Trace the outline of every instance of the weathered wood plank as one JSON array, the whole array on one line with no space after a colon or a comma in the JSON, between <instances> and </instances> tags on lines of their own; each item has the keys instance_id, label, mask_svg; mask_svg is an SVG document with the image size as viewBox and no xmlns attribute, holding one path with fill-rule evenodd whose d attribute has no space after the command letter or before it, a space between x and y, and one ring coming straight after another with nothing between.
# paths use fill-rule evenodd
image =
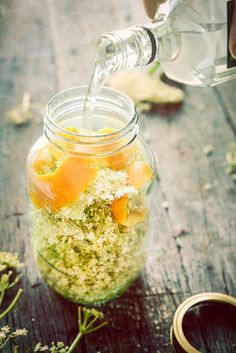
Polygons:
<instances>
[{"instance_id":1,"label":"weathered wood plank","mask_svg":"<svg viewBox=\"0 0 236 353\"><path fill-rule=\"evenodd\" d=\"M235 135L236 137L236 103L235 105L236 99L236 81L235 79L233 80L220 85L215 88L215 91L218 97L218 101L222 106L224 110L225 116Z\"/></svg>"},{"instance_id":2,"label":"weathered wood plank","mask_svg":"<svg viewBox=\"0 0 236 353\"><path fill-rule=\"evenodd\" d=\"M56 311L57 306L50 297L51 293L43 286L32 289L32 285L39 282L39 278L32 258L27 219L26 194L26 182L25 163L28 150L37 137L42 133L42 116L37 116L38 121L33 122L27 126L18 128L6 120L5 113L20 103L24 92L30 92L33 101L46 103L49 97L56 92L54 72L54 66L52 60L52 52L47 15L47 5L45 1L35 2L25 0L23 1L1 1L0 8L0 70L1 74L0 85L0 109L1 113L0 126L1 153L0 158L0 198L1 202L0 211L0 246L1 250L15 251L19 252L26 265L25 275L22 282L24 293L17 306L4 322L13 328L26 327L29 333L27 338L16 340L16 343L21 342L20 346L21 352L31 352L36 342L45 338L50 327L52 336L59 339L60 334L53 329L53 321L45 329L45 324L48 313ZM5 298L8 304L13 295L14 290ZM59 330L64 330L63 314L62 318ZM3 351L10 352L10 346Z\"/></svg>"},{"instance_id":3,"label":"weathered wood plank","mask_svg":"<svg viewBox=\"0 0 236 353\"><path fill-rule=\"evenodd\" d=\"M46 17L42 15L46 12L45 1L38 4L27 1L21 3L4 1L1 4L1 79L0 83L1 115L0 123L1 127L1 221L4 237L3 239L4 247L10 250L18 250L25 251L24 247L27 241L23 244L28 233L28 226L26 223L26 183L25 162L29 148L35 140L42 132L42 116L37 116L34 122L27 126L16 128L14 124L7 120L5 113L21 103L22 97L24 92L30 92L33 100L37 102L46 102L49 96L55 92L54 75L53 65L51 61L51 44L47 36L48 28ZM8 82L12 82L10 92Z\"/></svg>"},{"instance_id":4,"label":"weathered wood plank","mask_svg":"<svg viewBox=\"0 0 236 353\"><path fill-rule=\"evenodd\" d=\"M236 206L235 201L235 185L225 172L226 163L225 156L227 145L233 138L233 133L224 121L224 115L215 98L213 92L189 88L187 92L187 99L182 111L176 117L174 121L170 121L152 118L148 120L151 133L151 145L159 160L159 167L160 183L170 207L169 212L170 221L173 226L173 235L178 233L178 227L186 228L186 235L176 237L176 246L183 261L182 265L186 270L189 285L192 293L202 290L212 290L225 291L223 275L220 270L220 262L227 262L227 277L229 284L229 291L235 291L233 284L235 275L234 268L233 246L235 246L234 236L236 228L235 217ZM212 156L204 156L202 150L206 144L211 144L214 149ZM196 109L200 102L206 104L207 110L204 114ZM210 182L212 186L212 191L206 191L203 186Z\"/></svg>"},{"instance_id":5,"label":"weathered wood plank","mask_svg":"<svg viewBox=\"0 0 236 353\"><path fill-rule=\"evenodd\" d=\"M125 294L122 298L110 303L105 306L105 311L112 321L107 329L96 336L91 336L86 338L87 351L92 353L103 352L115 352L119 353L126 352L168 352L172 352L169 343L169 326L172 319L172 314L175 308L175 304L173 296L177 303L183 300L183 295L162 294L157 297L153 296L148 296L144 298L139 296L130 298ZM168 307L165 303L169 303ZM112 346L111 342L114 342Z\"/></svg>"}]
</instances>

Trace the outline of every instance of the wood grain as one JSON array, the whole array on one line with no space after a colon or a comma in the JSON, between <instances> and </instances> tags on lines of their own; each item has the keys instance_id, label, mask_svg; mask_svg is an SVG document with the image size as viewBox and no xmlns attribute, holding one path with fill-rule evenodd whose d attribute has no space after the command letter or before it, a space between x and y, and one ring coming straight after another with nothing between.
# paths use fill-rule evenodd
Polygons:
<instances>
[{"instance_id":1,"label":"wood grain","mask_svg":"<svg viewBox=\"0 0 236 353\"><path fill-rule=\"evenodd\" d=\"M158 181L155 192L150 230L149 254L147 264L139 280L120 298L102 306L110 322L108 327L83 339L76 352L91 353L121 353L130 352L170 353L169 331L174 312L179 304L191 294L206 291L217 291L236 295L235 276L236 186L225 172L226 164L225 155L228 143L234 139L235 101L232 92L236 82L232 81L216 89L185 88L186 98L182 109L170 118L162 114L141 117L141 133L147 138L157 160ZM26 327L29 331L27 338L18 341L22 352L31 353L36 342L47 343L58 340L70 343L76 332L76 306L59 297L51 291L39 276L32 257L27 216L25 162L29 148L42 131L42 120L41 116L28 125L17 128L5 118L4 113L19 104L24 92L30 92L33 100L45 104L54 93L61 89L88 82L95 55L95 46L98 36L103 32L147 21L141 4L136 1L115 1L71 2L64 0L44 0L37 2L26 0L5 0L0 3L0 95L1 123L0 189L1 249L19 252L26 263L26 270L22 285L25 293L18 305L4 322L13 327ZM203 147L209 144L213 146L213 154L207 157L203 153ZM233 352L229 346L216 352ZM166 210L161 206L166 200L170 207ZM206 191L206 183L212 184L212 190ZM13 292L5 298L10 301ZM5 352L11 352L11 346Z\"/></svg>"}]
</instances>

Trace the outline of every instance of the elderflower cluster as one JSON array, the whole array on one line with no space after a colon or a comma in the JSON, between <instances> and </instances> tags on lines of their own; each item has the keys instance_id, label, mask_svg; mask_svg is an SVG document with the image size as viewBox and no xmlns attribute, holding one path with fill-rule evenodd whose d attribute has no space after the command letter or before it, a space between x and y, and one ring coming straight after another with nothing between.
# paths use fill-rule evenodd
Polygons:
<instances>
[{"instance_id":1,"label":"elderflower cluster","mask_svg":"<svg viewBox=\"0 0 236 353\"><path fill-rule=\"evenodd\" d=\"M126 194L129 195L136 194L137 190L131 186L127 186L127 174L122 171L114 171L108 168L104 168L98 172L98 175L95 181L92 185L90 189L90 194L94 195L94 198L99 198L105 201L112 201L116 198L119 198Z\"/></svg>"},{"instance_id":2,"label":"elderflower cluster","mask_svg":"<svg viewBox=\"0 0 236 353\"><path fill-rule=\"evenodd\" d=\"M25 328L21 329L17 329L11 334L15 337L20 336L26 336L28 332Z\"/></svg>"},{"instance_id":3,"label":"elderflower cluster","mask_svg":"<svg viewBox=\"0 0 236 353\"><path fill-rule=\"evenodd\" d=\"M146 192L141 192L127 183L128 175L123 171L115 171L109 168L104 168L99 171L96 179L84 193L71 205L61 208L57 213L51 213L44 209L40 209L31 204L31 215L33 244L36 261L44 278L55 291L71 301L85 303L104 302L123 292L138 275L144 263L145 257L145 236L147 228L147 212L141 220L129 227L119 224L114 220L110 203L126 194L129 199L128 209L131 204L133 210L148 208Z\"/></svg>"},{"instance_id":4,"label":"elderflower cluster","mask_svg":"<svg viewBox=\"0 0 236 353\"><path fill-rule=\"evenodd\" d=\"M42 345L42 343L38 342L40 343L37 343L34 349L34 352L45 352L45 351L53 353L64 353L68 352L69 348L68 346L65 346L63 342L51 342L51 346L50 347L47 345Z\"/></svg>"},{"instance_id":5,"label":"elderflower cluster","mask_svg":"<svg viewBox=\"0 0 236 353\"><path fill-rule=\"evenodd\" d=\"M0 349L4 347L9 341L10 340L13 338L21 336L26 336L28 332L25 328L21 329L16 329L16 330L11 332L11 330L9 326L2 326L4 327L0 328Z\"/></svg>"},{"instance_id":6,"label":"elderflower cluster","mask_svg":"<svg viewBox=\"0 0 236 353\"><path fill-rule=\"evenodd\" d=\"M69 207L65 207L60 210L58 214L60 216L64 216L73 219L83 219L84 215L84 211L86 207L91 205L96 202L104 201L109 203L113 201L114 199L122 197L124 195L129 195L131 196L137 194L137 190L133 187L127 185L127 173L120 171L114 171L108 168L103 168L105 169L100 170L94 183L92 183L88 190L82 194L78 200L73 204Z\"/></svg>"},{"instance_id":7,"label":"elderflower cluster","mask_svg":"<svg viewBox=\"0 0 236 353\"><path fill-rule=\"evenodd\" d=\"M8 268L11 268L22 269L24 265L20 261L17 253L4 252L0 252L0 271L2 271Z\"/></svg>"},{"instance_id":8,"label":"elderflower cluster","mask_svg":"<svg viewBox=\"0 0 236 353\"><path fill-rule=\"evenodd\" d=\"M10 327L8 326L3 326L0 330L0 344L4 338L6 338L7 335L10 331Z\"/></svg>"}]
</instances>

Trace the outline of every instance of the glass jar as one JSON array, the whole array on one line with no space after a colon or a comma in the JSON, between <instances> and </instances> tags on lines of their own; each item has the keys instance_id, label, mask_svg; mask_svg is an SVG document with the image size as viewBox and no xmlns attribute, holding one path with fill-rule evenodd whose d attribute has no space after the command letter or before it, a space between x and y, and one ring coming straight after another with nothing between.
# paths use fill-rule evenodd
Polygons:
<instances>
[{"instance_id":1,"label":"glass jar","mask_svg":"<svg viewBox=\"0 0 236 353\"><path fill-rule=\"evenodd\" d=\"M30 220L33 249L37 264L44 279L56 292L73 302L91 304L104 302L121 294L137 277L145 262L147 233L151 194L155 181L153 157L148 147L138 135L138 116L132 100L122 93L111 88L103 88L96 101L93 117L89 119L84 117L83 108L87 87L76 87L60 92L48 103L45 114L44 135L38 139L31 149L28 159L28 191L30 206Z\"/></svg>"}]
</instances>

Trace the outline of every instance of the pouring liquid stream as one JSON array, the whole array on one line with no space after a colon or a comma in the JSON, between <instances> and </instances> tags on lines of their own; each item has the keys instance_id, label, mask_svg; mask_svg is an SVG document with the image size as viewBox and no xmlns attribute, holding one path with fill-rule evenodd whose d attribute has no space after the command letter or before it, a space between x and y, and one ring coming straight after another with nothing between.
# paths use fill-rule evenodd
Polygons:
<instances>
[{"instance_id":1,"label":"pouring liquid stream","mask_svg":"<svg viewBox=\"0 0 236 353\"><path fill-rule=\"evenodd\" d=\"M97 96L99 93L104 83L108 77L109 75L109 71L105 68L100 65L99 61L96 60L94 66L93 72L90 80L87 92L84 103L84 128L89 131L91 130L92 122L93 117L93 113L96 101Z\"/></svg>"}]
</instances>

